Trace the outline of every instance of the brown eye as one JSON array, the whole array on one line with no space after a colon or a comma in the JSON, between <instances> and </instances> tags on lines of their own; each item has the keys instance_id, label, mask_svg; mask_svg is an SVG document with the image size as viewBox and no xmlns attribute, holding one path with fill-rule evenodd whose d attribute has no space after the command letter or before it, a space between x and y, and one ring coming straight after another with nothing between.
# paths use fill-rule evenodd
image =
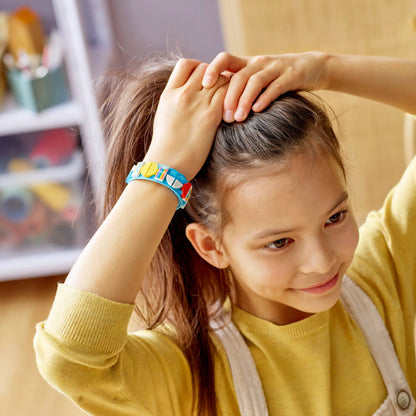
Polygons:
<instances>
[{"instance_id":1,"label":"brown eye","mask_svg":"<svg viewBox=\"0 0 416 416\"><path fill-rule=\"evenodd\" d=\"M326 224L331 225L331 224L335 224L343 220L345 216L346 212L347 211L342 211L333 215L327 220Z\"/></svg>"},{"instance_id":2,"label":"brown eye","mask_svg":"<svg viewBox=\"0 0 416 416\"><path fill-rule=\"evenodd\" d=\"M292 240L288 238L283 238L281 239L280 239L268 244L266 247L272 249L277 250L285 248Z\"/></svg>"}]
</instances>

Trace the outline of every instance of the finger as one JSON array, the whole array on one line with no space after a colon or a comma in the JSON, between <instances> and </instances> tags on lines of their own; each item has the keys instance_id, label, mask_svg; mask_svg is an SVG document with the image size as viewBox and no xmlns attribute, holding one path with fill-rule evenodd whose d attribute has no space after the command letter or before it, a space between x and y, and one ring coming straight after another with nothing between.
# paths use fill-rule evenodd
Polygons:
<instances>
[{"instance_id":1,"label":"finger","mask_svg":"<svg viewBox=\"0 0 416 416\"><path fill-rule=\"evenodd\" d=\"M261 93L255 102L252 107L253 111L259 112L265 109L270 103L281 95L291 90L296 89L289 83L290 77L286 74L284 74L279 78L270 83L268 87Z\"/></svg>"},{"instance_id":2,"label":"finger","mask_svg":"<svg viewBox=\"0 0 416 416\"><path fill-rule=\"evenodd\" d=\"M217 80L217 81L214 86L208 89L204 89L207 93L210 100L211 102L213 99L213 98L217 92L217 90L225 86L226 86L225 90L227 90L229 82L229 78L223 75L220 75Z\"/></svg>"},{"instance_id":3,"label":"finger","mask_svg":"<svg viewBox=\"0 0 416 416\"><path fill-rule=\"evenodd\" d=\"M183 85L186 85L193 90L198 91L202 90L203 88L202 83L202 79L207 68L208 64L204 63L200 63L195 69L189 77L188 81Z\"/></svg>"},{"instance_id":4,"label":"finger","mask_svg":"<svg viewBox=\"0 0 416 416\"><path fill-rule=\"evenodd\" d=\"M224 114L223 116L225 121L230 123L230 122L234 121L234 115L238 105L239 100L247 84L250 74L247 69L242 69L230 79L230 83L224 102Z\"/></svg>"},{"instance_id":5,"label":"finger","mask_svg":"<svg viewBox=\"0 0 416 416\"><path fill-rule=\"evenodd\" d=\"M234 74L233 72L225 70L226 71L221 72L220 76L221 75L222 75L226 77L230 80L231 78Z\"/></svg>"},{"instance_id":6,"label":"finger","mask_svg":"<svg viewBox=\"0 0 416 416\"><path fill-rule=\"evenodd\" d=\"M254 74L249 78L245 87L239 99L237 109L234 115L235 120L239 121L243 121L248 115L251 109L253 103L265 87L266 88L276 77L276 72L269 70L264 70Z\"/></svg>"},{"instance_id":7,"label":"finger","mask_svg":"<svg viewBox=\"0 0 416 416\"><path fill-rule=\"evenodd\" d=\"M184 85L191 75L201 62L201 61L197 60L187 59L180 59L176 64L171 74L167 84L165 88L178 88Z\"/></svg>"},{"instance_id":8,"label":"finger","mask_svg":"<svg viewBox=\"0 0 416 416\"><path fill-rule=\"evenodd\" d=\"M224 71L227 70L234 73L242 69L247 63L247 59L242 57L238 57L225 52L219 53L208 66L203 81L203 85L205 88L209 88L213 86L217 80L219 75Z\"/></svg>"},{"instance_id":9,"label":"finger","mask_svg":"<svg viewBox=\"0 0 416 416\"><path fill-rule=\"evenodd\" d=\"M223 107L225 96L227 92L228 84L225 84L216 90L213 96L211 101L211 105L213 108L218 110L218 124L220 123L223 111Z\"/></svg>"}]
</instances>

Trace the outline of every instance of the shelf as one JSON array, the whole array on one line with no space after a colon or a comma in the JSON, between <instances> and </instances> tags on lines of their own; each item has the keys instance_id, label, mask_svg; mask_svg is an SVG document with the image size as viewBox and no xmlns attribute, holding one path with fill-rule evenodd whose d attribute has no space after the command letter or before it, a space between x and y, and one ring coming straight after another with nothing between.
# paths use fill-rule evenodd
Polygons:
<instances>
[{"instance_id":1,"label":"shelf","mask_svg":"<svg viewBox=\"0 0 416 416\"><path fill-rule=\"evenodd\" d=\"M82 248L73 247L69 248L55 248L48 251L43 251L36 253L22 253L16 256L11 256L0 260L0 281L23 279L30 277L37 277L51 275L58 275L67 273L81 253Z\"/></svg>"},{"instance_id":2,"label":"shelf","mask_svg":"<svg viewBox=\"0 0 416 416\"><path fill-rule=\"evenodd\" d=\"M95 84L110 68L114 52L114 47L106 0L52 0L52 8L57 28L61 35L65 45L65 66L73 101L52 107L38 113L20 107L10 92L0 104L0 145L3 137L76 126L82 141L82 153L77 151L71 161L65 165L24 172L17 172L0 174L0 194L21 187L31 192L37 184L63 185L75 193L74 202L79 194L82 201L79 211L80 217L72 224L76 239L67 246L65 240L51 238L50 230L39 230L39 240L30 238L32 234L29 231L27 240L16 240L4 245L0 251L0 281L22 279L42 276L66 274L80 254L96 227L93 200L100 200L103 163L105 156L105 149L100 117L97 105ZM81 15L85 6L92 15L88 22L88 42L86 38ZM51 211L52 215L46 225L55 226L54 219L59 224L59 214ZM65 224L69 223L68 218L73 212L69 209L62 213ZM36 223L37 217L33 215L33 224L40 227L43 217ZM17 237L25 236L23 224L21 229L9 231L22 232ZM88 167L87 180L84 176L86 161ZM36 226L33 236L38 236ZM4 228L7 237L8 228Z\"/></svg>"},{"instance_id":3,"label":"shelf","mask_svg":"<svg viewBox=\"0 0 416 416\"><path fill-rule=\"evenodd\" d=\"M82 113L79 105L73 101L61 104L45 110L39 113L35 113L29 110L19 107L11 94L7 95L3 104L0 108L0 136L19 134L35 131L46 130L55 128L68 127L80 124L82 121Z\"/></svg>"},{"instance_id":4,"label":"shelf","mask_svg":"<svg viewBox=\"0 0 416 416\"><path fill-rule=\"evenodd\" d=\"M84 163L81 151L77 150L72 156L70 162L66 163L66 164L54 167L39 169L15 173L8 173L0 174L0 189L7 187L29 186L35 183L41 183L58 182L60 183L73 182L79 179L84 172Z\"/></svg>"}]
</instances>

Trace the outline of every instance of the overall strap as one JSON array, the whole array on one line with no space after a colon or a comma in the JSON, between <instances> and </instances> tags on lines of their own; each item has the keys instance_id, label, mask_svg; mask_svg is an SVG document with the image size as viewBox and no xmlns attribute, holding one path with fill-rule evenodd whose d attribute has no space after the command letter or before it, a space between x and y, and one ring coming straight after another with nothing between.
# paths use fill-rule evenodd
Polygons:
<instances>
[{"instance_id":1,"label":"overall strap","mask_svg":"<svg viewBox=\"0 0 416 416\"><path fill-rule=\"evenodd\" d=\"M261 382L253 358L242 336L234 324L233 324L229 315L224 313L210 323L211 326L220 340L226 352L232 374L241 416L268 416L267 406Z\"/></svg>"},{"instance_id":2,"label":"overall strap","mask_svg":"<svg viewBox=\"0 0 416 416\"><path fill-rule=\"evenodd\" d=\"M388 407L395 413L389 412L388 414L401 415L401 416L414 415L415 401L412 396L411 391L399 362L392 342L383 320L374 304L365 292L347 276L344 275L341 299L345 307L360 327L366 340L371 353L378 367L386 386L388 393L388 397L379 410L375 415L387 414L385 411Z\"/></svg>"}]
</instances>

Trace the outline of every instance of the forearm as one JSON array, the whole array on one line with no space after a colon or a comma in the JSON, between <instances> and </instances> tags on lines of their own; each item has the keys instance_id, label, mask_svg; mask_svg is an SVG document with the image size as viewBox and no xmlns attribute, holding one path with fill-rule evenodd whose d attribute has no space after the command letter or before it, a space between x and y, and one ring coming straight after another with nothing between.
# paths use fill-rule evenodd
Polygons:
<instances>
[{"instance_id":1,"label":"forearm","mask_svg":"<svg viewBox=\"0 0 416 416\"><path fill-rule=\"evenodd\" d=\"M111 300L126 303L133 303L152 258L175 212L177 204L177 199L173 192L161 185L145 181L133 181L126 188L111 212L83 251L67 277L66 281L68 285L94 293Z\"/></svg>"},{"instance_id":2,"label":"forearm","mask_svg":"<svg viewBox=\"0 0 416 416\"><path fill-rule=\"evenodd\" d=\"M416 114L416 60L384 57L363 56L328 54L326 62L326 68L328 80L327 89L359 96L381 102L396 107L412 114Z\"/></svg>"}]
</instances>

